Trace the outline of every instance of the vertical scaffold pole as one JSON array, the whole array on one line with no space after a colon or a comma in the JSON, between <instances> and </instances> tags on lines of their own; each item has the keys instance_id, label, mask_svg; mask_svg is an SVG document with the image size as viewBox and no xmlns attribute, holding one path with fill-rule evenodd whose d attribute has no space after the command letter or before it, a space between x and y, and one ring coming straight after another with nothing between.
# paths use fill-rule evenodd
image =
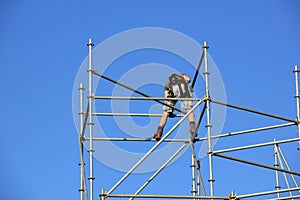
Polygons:
<instances>
[{"instance_id":1,"label":"vertical scaffold pole","mask_svg":"<svg viewBox=\"0 0 300 200\"><path fill-rule=\"evenodd\" d=\"M190 140L190 145L191 149L192 159L191 159L192 161L191 166L190 166L192 170L192 189L191 194L192 192L193 196L196 196L197 191L196 188L196 182L195 173L196 161L196 157L194 147L194 142L192 136Z\"/></svg>"},{"instance_id":2,"label":"vertical scaffold pole","mask_svg":"<svg viewBox=\"0 0 300 200\"><path fill-rule=\"evenodd\" d=\"M83 151L83 146L81 138L81 134L83 130L83 119L84 115L83 110L83 94L84 88L82 83L80 83L79 91L80 93L80 114L79 112L80 118L80 133L78 139L79 148L80 154L80 165L79 163L80 169L80 190L79 188L80 196L80 200L83 200L84 194L84 192L86 192L84 185L84 168Z\"/></svg>"},{"instance_id":3,"label":"vertical scaffold pole","mask_svg":"<svg viewBox=\"0 0 300 200\"><path fill-rule=\"evenodd\" d=\"M93 176L93 151L94 153L93 146L93 124L94 126L93 119L93 109L92 111L93 105L92 107L93 99L92 80L92 75L93 77L92 70L92 47L95 45L92 43L92 39L89 39L89 41L87 45L89 48L89 67L88 71L89 81L89 94L88 98L89 110L89 124L88 122L89 128L89 151L88 149L89 155L89 171L90 175L88 179L89 179L89 184L90 196L90 200L93 200L93 182L95 178Z\"/></svg>"},{"instance_id":4,"label":"vertical scaffold pole","mask_svg":"<svg viewBox=\"0 0 300 200\"><path fill-rule=\"evenodd\" d=\"M105 194L104 196L105 192L105 191L102 187L101 192L101 200L105 200Z\"/></svg>"},{"instance_id":5,"label":"vertical scaffold pole","mask_svg":"<svg viewBox=\"0 0 300 200\"><path fill-rule=\"evenodd\" d=\"M296 95L295 95L297 110L297 115L298 131L298 136L300 139L300 115L299 100L300 96L299 98L299 85L298 76L299 70L297 64L294 68L294 71L293 71L295 75L295 83ZM300 150L300 142L298 142L298 150Z\"/></svg>"},{"instance_id":6,"label":"vertical scaffold pole","mask_svg":"<svg viewBox=\"0 0 300 200\"><path fill-rule=\"evenodd\" d=\"M204 59L205 69L204 73L205 79L205 91L206 107L207 119L207 123L206 128L207 126L208 147L208 151L209 167L209 180L208 180L210 184L210 195L213 196L214 196L214 192L213 183L214 182L212 168L212 153L213 155L212 147L211 134L211 130L210 113L210 103L209 84L209 74L210 74L208 70L208 58L207 49L209 48L206 41L205 40L203 48L204 54Z\"/></svg>"},{"instance_id":7,"label":"vertical scaffold pole","mask_svg":"<svg viewBox=\"0 0 300 200\"><path fill-rule=\"evenodd\" d=\"M274 167L278 168L279 167L278 160L278 151L277 146L278 145L274 144ZM276 190L279 190L280 188L279 181L278 170L276 170L275 173L276 184L275 186ZM277 196L278 199L280 197L280 193L278 191ZM274 142L276 141L274 138Z\"/></svg>"}]
</instances>

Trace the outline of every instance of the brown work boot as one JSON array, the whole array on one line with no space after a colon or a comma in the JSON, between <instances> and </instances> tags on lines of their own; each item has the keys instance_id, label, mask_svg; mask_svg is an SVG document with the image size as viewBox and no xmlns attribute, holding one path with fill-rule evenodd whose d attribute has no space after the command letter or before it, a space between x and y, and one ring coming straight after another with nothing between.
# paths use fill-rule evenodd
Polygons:
<instances>
[{"instance_id":1,"label":"brown work boot","mask_svg":"<svg viewBox=\"0 0 300 200\"><path fill-rule=\"evenodd\" d=\"M197 128L194 124L190 124L190 128L189 131L192 137L197 137Z\"/></svg>"},{"instance_id":2,"label":"brown work boot","mask_svg":"<svg viewBox=\"0 0 300 200\"><path fill-rule=\"evenodd\" d=\"M162 131L158 131L154 134L153 138L157 140L158 142L160 140L162 135Z\"/></svg>"}]
</instances>

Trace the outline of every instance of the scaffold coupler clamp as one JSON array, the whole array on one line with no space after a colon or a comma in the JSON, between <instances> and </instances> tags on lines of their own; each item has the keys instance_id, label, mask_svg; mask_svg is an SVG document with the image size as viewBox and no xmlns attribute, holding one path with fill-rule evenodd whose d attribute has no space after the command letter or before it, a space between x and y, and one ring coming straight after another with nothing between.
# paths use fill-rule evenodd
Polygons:
<instances>
[{"instance_id":1,"label":"scaffold coupler clamp","mask_svg":"<svg viewBox=\"0 0 300 200\"><path fill-rule=\"evenodd\" d=\"M233 191L231 191L229 195L229 199L232 200L238 200L236 196L236 193Z\"/></svg>"}]
</instances>

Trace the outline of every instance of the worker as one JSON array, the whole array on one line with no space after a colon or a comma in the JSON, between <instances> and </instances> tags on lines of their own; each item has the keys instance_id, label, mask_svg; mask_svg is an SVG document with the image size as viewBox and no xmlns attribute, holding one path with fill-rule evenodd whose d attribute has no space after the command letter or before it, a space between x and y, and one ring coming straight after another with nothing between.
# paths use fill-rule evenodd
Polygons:
<instances>
[{"instance_id":1,"label":"worker","mask_svg":"<svg viewBox=\"0 0 300 200\"><path fill-rule=\"evenodd\" d=\"M189 90L188 84L190 83L190 77L185 74L181 73L178 73L170 75L164 86L164 98L189 98L191 97L191 93ZM165 104L168 104L163 106L164 111L159 123L159 125L156 132L153 137L154 138L158 141L161 139L163 132L164 127L167 121L168 117L174 117L173 110L174 112L174 107L177 102L177 100L165 100ZM196 127L194 119L194 114L192 113L188 115L188 120L190 124L190 128L189 131L194 138L196 135ZM189 112L193 106L192 101L188 100L184 100L182 101L181 102L181 107L185 109L186 112Z\"/></svg>"}]
</instances>

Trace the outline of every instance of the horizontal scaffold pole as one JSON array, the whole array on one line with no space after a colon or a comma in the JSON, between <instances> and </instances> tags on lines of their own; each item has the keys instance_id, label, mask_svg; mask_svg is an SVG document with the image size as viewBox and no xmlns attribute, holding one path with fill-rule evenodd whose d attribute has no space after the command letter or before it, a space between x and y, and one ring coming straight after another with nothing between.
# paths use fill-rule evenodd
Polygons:
<instances>
[{"instance_id":1,"label":"horizontal scaffold pole","mask_svg":"<svg viewBox=\"0 0 300 200\"><path fill-rule=\"evenodd\" d=\"M229 137L237 135L249 133L253 132L257 132L262 131L269 130L273 129L286 127L295 125L295 123L290 122L288 123L275 125L263 127L251 129L239 131L226 133L222 133L217 135L211 136L212 139L215 139L225 137ZM202 137L204 138L196 138L195 141L202 141L207 140L207 137Z\"/></svg>"},{"instance_id":2,"label":"horizontal scaffold pole","mask_svg":"<svg viewBox=\"0 0 300 200\"><path fill-rule=\"evenodd\" d=\"M295 123L291 122L288 123L275 125L263 127L251 129L239 131L232 132L219 134L219 135L212 136L212 139L231 136L242 134L254 132L256 132L268 130L279 128L281 128L295 125Z\"/></svg>"},{"instance_id":3,"label":"horizontal scaffold pole","mask_svg":"<svg viewBox=\"0 0 300 200\"><path fill-rule=\"evenodd\" d=\"M280 193L288 192L298 190L300 189L300 187L296 187L294 188L290 188L277 190L262 192L255 193L242 195L238 195L237 198L238 199L250 198L251 197L261 196L273 194ZM276 199L278 199L277 197Z\"/></svg>"},{"instance_id":4,"label":"horizontal scaffold pole","mask_svg":"<svg viewBox=\"0 0 300 200\"><path fill-rule=\"evenodd\" d=\"M214 103L225 106L237 109L246 111L262 115L278 119L286 121L293 122L296 124L297 124L297 121L296 120L283 117L275 115L270 114L263 112L243 107L234 105L233 104L229 104L222 102L214 100L209 100L213 103Z\"/></svg>"},{"instance_id":5,"label":"horizontal scaffold pole","mask_svg":"<svg viewBox=\"0 0 300 200\"><path fill-rule=\"evenodd\" d=\"M241 159L229 156L228 156L221 154L214 153L213 155L219 157L235 161L248 164L256 166L265 168L279 171L300 176L300 173L298 172L291 171L283 169L270 166L254 162Z\"/></svg>"},{"instance_id":6,"label":"horizontal scaffold pole","mask_svg":"<svg viewBox=\"0 0 300 200\"><path fill-rule=\"evenodd\" d=\"M281 197L277 198L279 197L275 198L267 199L268 200L288 200L293 199L291 200L296 199L300 199L300 195L292 195L294 196L289 196Z\"/></svg>"},{"instance_id":7,"label":"horizontal scaffold pole","mask_svg":"<svg viewBox=\"0 0 300 200\"><path fill-rule=\"evenodd\" d=\"M95 99L99 99L114 100L178 100L182 101L186 100L193 101L198 101L203 99L201 98L171 98L155 97L136 97L120 96L94 96Z\"/></svg>"},{"instance_id":8,"label":"horizontal scaffold pole","mask_svg":"<svg viewBox=\"0 0 300 200\"><path fill-rule=\"evenodd\" d=\"M291 138L293 139L289 139L276 141L269 142L256 144L244 146L231 148L227 149L220 150L214 151L215 154L227 152L237 151L239 150L243 150L247 149L260 147L272 145L277 144L293 142L298 141L300 140L300 138Z\"/></svg>"},{"instance_id":9,"label":"horizontal scaffold pole","mask_svg":"<svg viewBox=\"0 0 300 200\"><path fill-rule=\"evenodd\" d=\"M157 114L141 113L93 113L93 115L98 116L128 116L143 117L160 117L163 115L161 114ZM174 117L182 117L185 115L181 114L174 114L173 118Z\"/></svg>"},{"instance_id":10,"label":"horizontal scaffold pole","mask_svg":"<svg viewBox=\"0 0 300 200\"><path fill-rule=\"evenodd\" d=\"M242 134L253 132L256 132L270 129L286 127L287 126L291 126L295 124L293 123L285 123L287 124L282 124L253 129L245 130L246 131L241 131L226 133L213 136L212 135L212 139L216 139L219 138L232 136ZM94 137L93 140L98 141L125 141L142 142L146 141L153 142L157 142L157 140L152 138L98 138ZM265 146L270 145L283 143L292 142L299 140L300 140L299 138L294 138L294 139L278 141L274 142L266 143L262 143L261 146ZM191 140L187 139L166 139L162 142L188 142ZM202 141L207 140L207 137L202 137L204 138L195 138L194 142ZM89 140L89 138L86 138L82 137L82 140ZM216 151L216 153L220 153L218 152ZM243 148L245 147L240 147ZM219 150L222 151L224 150Z\"/></svg>"},{"instance_id":11,"label":"horizontal scaffold pole","mask_svg":"<svg viewBox=\"0 0 300 200\"><path fill-rule=\"evenodd\" d=\"M162 138L138 161L119 181L108 191L108 194L110 194L126 179L141 163L160 145L175 129L191 114L202 102L203 101L198 101L191 110L186 113L184 117L179 120Z\"/></svg>"},{"instance_id":12,"label":"horizontal scaffold pole","mask_svg":"<svg viewBox=\"0 0 300 200\"><path fill-rule=\"evenodd\" d=\"M94 136L93 140L96 141L126 141L139 142L137 141L143 142L147 141L152 142L157 142L157 140L151 137L152 138L95 138ZM185 143L191 141L188 139L166 139L162 142L178 142ZM89 138L83 138L83 140L89 140Z\"/></svg>"},{"instance_id":13,"label":"horizontal scaffold pole","mask_svg":"<svg viewBox=\"0 0 300 200\"><path fill-rule=\"evenodd\" d=\"M109 198L107 197L122 198L157 198L174 199L218 199L229 200L229 197L221 196L198 196L180 195L163 195L145 194L136 194L138 195L130 194L101 194L100 197Z\"/></svg>"},{"instance_id":14,"label":"horizontal scaffold pole","mask_svg":"<svg viewBox=\"0 0 300 200\"><path fill-rule=\"evenodd\" d=\"M252 132L256 132L265 130L284 127L294 125L294 123L285 123L287 124L282 124L271 126L253 129L249 130L241 131L234 132L221 134L213 136L212 135L212 139L215 139L225 137L233 136L235 135L248 133ZM157 142L157 140L152 138L98 138L94 137L93 140L98 141L132 141L136 142L140 141L142 142L146 141L153 142ZM187 139L165 139L164 142L188 142L191 140ZM294 138L289 141L285 140L281 141L277 141L275 142L277 144L291 142L295 141L300 140L299 138ZM207 137L202 137L204 138L195 138L194 142L202 141L207 140ZM265 145L262 144L261 146L272 145L274 144L274 142L271 142L272 143L268 143ZM89 138L82 138L82 140L89 140Z\"/></svg>"},{"instance_id":15,"label":"horizontal scaffold pole","mask_svg":"<svg viewBox=\"0 0 300 200\"><path fill-rule=\"evenodd\" d=\"M93 73L98 76L103 78L120 86L132 91L145 97L147 97L151 98L152 97L148 95L135 89L124 84L110 78L93 70ZM185 113L185 111L183 111L175 107L171 106L167 104L162 101L158 100L153 100L159 103L167 106L173 108L173 109L182 113Z\"/></svg>"}]
</instances>

